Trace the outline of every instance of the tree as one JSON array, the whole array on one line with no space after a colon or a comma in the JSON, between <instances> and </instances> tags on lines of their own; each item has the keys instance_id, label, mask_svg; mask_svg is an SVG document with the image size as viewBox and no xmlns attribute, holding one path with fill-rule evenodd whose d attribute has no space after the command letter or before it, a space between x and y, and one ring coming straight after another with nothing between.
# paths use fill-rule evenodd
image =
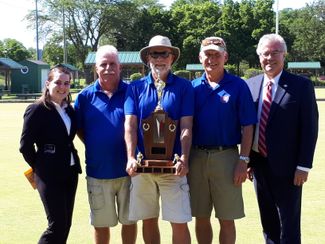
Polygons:
<instances>
[{"instance_id":1,"label":"tree","mask_svg":"<svg viewBox=\"0 0 325 244\"><path fill-rule=\"evenodd\" d=\"M28 52L29 52L31 56L29 57L33 60L36 60L37 58L36 49L31 47L29 49L28 47Z\"/></svg>"},{"instance_id":2,"label":"tree","mask_svg":"<svg viewBox=\"0 0 325 244\"><path fill-rule=\"evenodd\" d=\"M251 33L246 33L245 30L241 30L240 25L240 15L239 11L240 7L240 4L231 0L226 0L222 8L222 15L218 21L220 29L217 31L217 35L223 38L227 45L227 49L229 56L228 62L236 64L237 70L239 73L239 65L242 59L241 54L244 50L242 44L247 36L249 37Z\"/></svg>"},{"instance_id":3,"label":"tree","mask_svg":"<svg viewBox=\"0 0 325 244\"><path fill-rule=\"evenodd\" d=\"M53 66L59 63L64 63L63 56L62 36L53 35L49 40L44 47L43 52L43 60L52 66ZM67 43L67 49L69 54L67 58L67 63L76 65L78 68L82 68L82 64L80 64L76 58L77 56L76 54L77 52L75 48L71 43Z\"/></svg>"},{"instance_id":4,"label":"tree","mask_svg":"<svg viewBox=\"0 0 325 244\"><path fill-rule=\"evenodd\" d=\"M318 0L298 11L293 15L295 19L289 23L291 34L295 37L291 52L291 56L294 61L320 61L324 66L325 62L325 31L325 2L321 0Z\"/></svg>"},{"instance_id":5,"label":"tree","mask_svg":"<svg viewBox=\"0 0 325 244\"><path fill-rule=\"evenodd\" d=\"M293 33L292 31L292 27L293 23L297 20L299 12L302 11L298 9L296 10L289 8L283 10L279 12L279 34L285 39L287 46L288 52L288 56L285 58L288 60L293 60L294 51L292 50L295 39L294 31Z\"/></svg>"},{"instance_id":6,"label":"tree","mask_svg":"<svg viewBox=\"0 0 325 244\"><path fill-rule=\"evenodd\" d=\"M29 58L32 56L30 52L24 47L22 43L14 39L6 38L8 39L4 39L4 41L0 43L0 56L2 56L10 58L18 62Z\"/></svg>"},{"instance_id":7,"label":"tree","mask_svg":"<svg viewBox=\"0 0 325 244\"><path fill-rule=\"evenodd\" d=\"M239 74L239 65L244 59L252 66L257 65L257 58L255 52L255 45L262 34L266 33L270 33L274 24L274 14L272 10L272 0L244 0L240 2L229 0L225 0L223 5L219 5L218 3L213 1L181 0L176 0L171 8L172 22L175 26L174 31L178 46L182 49L182 54L178 65L182 67L188 63L198 62L197 56L199 51L201 40L209 36L221 36L226 42L229 55L229 59L228 63L232 64L236 64L237 70L237 74Z\"/></svg>"},{"instance_id":8,"label":"tree","mask_svg":"<svg viewBox=\"0 0 325 244\"><path fill-rule=\"evenodd\" d=\"M240 3L239 8L239 21L240 21L238 37L240 41L239 52L237 52L237 55L241 61L246 60L249 66L255 66L257 59L256 51L255 46L257 41L253 33L254 33L256 26L256 19L254 15L254 9L256 2L249 0L245 0ZM265 11L267 14L267 16L272 16L270 14L271 10L266 8ZM271 17L270 17L269 21L271 21Z\"/></svg>"},{"instance_id":9,"label":"tree","mask_svg":"<svg viewBox=\"0 0 325 244\"><path fill-rule=\"evenodd\" d=\"M250 67L258 66L258 58L255 52L256 46L260 37L265 34L275 32L275 14L272 9L273 0L224 0L222 6L217 0L176 0L168 11L154 0L38 0L40 4L39 21L41 39L47 40L44 49L44 56L49 63L57 63L56 60L61 62L63 42L63 14L65 18L65 33L67 38L68 56L69 62L83 69L87 75L87 82L91 81L90 68L84 65L84 61L89 51L96 51L99 45L110 44L116 46L121 51L138 51L145 46L153 36L159 34L167 36L171 39L173 45L181 48L181 56L175 69L184 68L187 63L197 63L201 39L210 36L219 36L226 40L229 57L228 63L236 65L238 75L240 64L244 63ZM312 4L297 10L284 10L280 12L280 33L286 40L290 54L288 59L299 60L320 60L324 64L325 43L324 8L325 2L321 0L315 0ZM33 25L35 21L35 13L31 12L28 18Z\"/></svg>"},{"instance_id":10,"label":"tree","mask_svg":"<svg viewBox=\"0 0 325 244\"><path fill-rule=\"evenodd\" d=\"M137 51L146 46L151 38L156 35L162 35L170 37L170 33L172 32L172 24L170 15L169 11L165 10L160 6L149 6L151 7L141 9L139 14L139 18L137 19L132 27L132 31L131 32L133 36L129 38L134 41L129 41L129 50L133 50Z\"/></svg>"},{"instance_id":11,"label":"tree","mask_svg":"<svg viewBox=\"0 0 325 244\"><path fill-rule=\"evenodd\" d=\"M63 50L62 45L60 45L62 42L61 37L58 37L54 35L52 38L50 38L44 46L43 51L43 59L44 61L52 66L56 64L64 62L63 61Z\"/></svg>"},{"instance_id":12,"label":"tree","mask_svg":"<svg viewBox=\"0 0 325 244\"><path fill-rule=\"evenodd\" d=\"M64 13L65 21L65 32L68 40L75 48L79 52L76 52L78 62L82 65L86 75L86 79L89 83L91 79L89 67L84 66L84 61L89 51L96 51L100 43L107 44L106 41L121 50L128 47L128 43L132 42L132 38L128 38L133 36L132 28L137 19L140 7L139 4L147 3L143 6L153 6L154 0L140 0L136 1L120 0L89 0L85 1L63 0L40 0L40 5L42 9L39 15L42 36L48 36L54 33L57 35L63 35L62 22ZM28 16L30 21L34 21L34 16L32 13Z\"/></svg>"},{"instance_id":13,"label":"tree","mask_svg":"<svg viewBox=\"0 0 325 244\"><path fill-rule=\"evenodd\" d=\"M177 46L181 49L181 56L177 67L183 67L187 64L192 63L198 63L198 56L200 49L201 40L206 37L215 35L218 29L218 20L221 14L220 8L218 4L210 1L194 1L178 0L172 5L171 12L171 22L174 23L173 32L168 36L171 36L173 40L173 44Z\"/></svg>"},{"instance_id":14,"label":"tree","mask_svg":"<svg viewBox=\"0 0 325 244\"><path fill-rule=\"evenodd\" d=\"M248 61L250 67L257 65L257 58L255 52L255 46L257 43L260 36L265 33L270 33L274 22L273 18L274 14L272 10L272 0L244 0L239 3L232 0L225 0L222 9L222 14L218 21L219 30L215 33L226 41L229 58L228 63L237 65L237 74L239 75L240 62Z\"/></svg>"},{"instance_id":15,"label":"tree","mask_svg":"<svg viewBox=\"0 0 325 244\"><path fill-rule=\"evenodd\" d=\"M6 56L4 54L4 45L2 41L0 39L0 57Z\"/></svg>"}]
</instances>

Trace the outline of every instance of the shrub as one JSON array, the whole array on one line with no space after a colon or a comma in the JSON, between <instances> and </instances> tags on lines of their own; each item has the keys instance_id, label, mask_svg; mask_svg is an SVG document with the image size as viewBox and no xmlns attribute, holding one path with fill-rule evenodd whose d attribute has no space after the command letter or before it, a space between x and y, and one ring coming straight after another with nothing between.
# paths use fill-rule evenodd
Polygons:
<instances>
[{"instance_id":1,"label":"shrub","mask_svg":"<svg viewBox=\"0 0 325 244\"><path fill-rule=\"evenodd\" d=\"M325 75L322 75L318 77L318 80L321 81L325 82Z\"/></svg>"},{"instance_id":2,"label":"shrub","mask_svg":"<svg viewBox=\"0 0 325 244\"><path fill-rule=\"evenodd\" d=\"M130 81L138 80L139 79L143 77L144 76L140 73L134 73L130 75Z\"/></svg>"},{"instance_id":3,"label":"shrub","mask_svg":"<svg viewBox=\"0 0 325 244\"><path fill-rule=\"evenodd\" d=\"M198 78L202 76L203 72L204 71L196 71L195 74L195 78Z\"/></svg>"},{"instance_id":4,"label":"shrub","mask_svg":"<svg viewBox=\"0 0 325 244\"><path fill-rule=\"evenodd\" d=\"M244 77L245 79L249 79L250 78L258 75L263 73L263 71L259 69L251 68L244 71Z\"/></svg>"},{"instance_id":5,"label":"shrub","mask_svg":"<svg viewBox=\"0 0 325 244\"><path fill-rule=\"evenodd\" d=\"M190 80L190 71L184 70L177 70L179 71L175 71L174 74L180 77L184 78L188 80Z\"/></svg>"},{"instance_id":6,"label":"shrub","mask_svg":"<svg viewBox=\"0 0 325 244\"><path fill-rule=\"evenodd\" d=\"M228 64L224 65L224 67L227 71L229 73L233 74L237 74L237 72L236 65L232 64Z\"/></svg>"},{"instance_id":7,"label":"shrub","mask_svg":"<svg viewBox=\"0 0 325 244\"><path fill-rule=\"evenodd\" d=\"M321 86L325 86L325 82L320 81L316 80L317 81L313 80L312 81L314 86L317 87Z\"/></svg>"},{"instance_id":8,"label":"shrub","mask_svg":"<svg viewBox=\"0 0 325 244\"><path fill-rule=\"evenodd\" d=\"M315 76L311 76L309 77L303 76L311 80L313 84L316 88L317 85L317 87L321 86L325 86L325 79L323 80L319 77ZM297 74L300 75L302 74Z\"/></svg>"}]
</instances>

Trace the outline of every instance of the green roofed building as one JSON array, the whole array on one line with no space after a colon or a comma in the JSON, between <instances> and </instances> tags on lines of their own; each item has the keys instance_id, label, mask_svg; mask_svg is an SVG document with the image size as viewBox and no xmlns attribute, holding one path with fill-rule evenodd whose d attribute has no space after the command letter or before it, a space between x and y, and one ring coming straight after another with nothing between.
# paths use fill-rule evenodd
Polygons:
<instances>
[{"instance_id":1,"label":"green roofed building","mask_svg":"<svg viewBox=\"0 0 325 244\"><path fill-rule=\"evenodd\" d=\"M122 70L121 77L126 80L128 80L131 74L136 73L141 73L143 76L145 72L145 66L142 62L138 51L120 51L119 54L119 60L122 65ZM87 56L84 63L88 65L93 67L94 76L94 80L97 79L97 75L95 70L95 66L96 60L95 62L96 56L96 52L89 52Z\"/></svg>"},{"instance_id":2,"label":"green roofed building","mask_svg":"<svg viewBox=\"0 0 325 244\"><path fill-rule=\"evenodd\" d=\"M9 58L0 58L0 73L3 74L5 81L5 85L4 89L6 90L10 90L11 88L11 72L14 70L20 70L24 68L24 66L20 64Z\"/></svg>"},{"instance_id":3,"label":"green roofed building","mask_svg":"<svg viewBox=\"0 0 325 244\"><path fill-rule=\"evenodd\" d=\"M42 61L34 60L26 60L19 62L23 67L22 69L13 71L11 77L12 83L11 92L16 93L41 93L42 89L47 78L48 73L50 69L50 65Z\"/></svg>"},{"instance_id":4,"label":"green roofed building","mask_svg":"<svg viewBox=\"0 0 325 244\"><path fill-rule=\"evenodd\" d=\"M202 65L203 64L187 64L186 66L186 70L191 71L204 71L204 69Z\"/></svg>"},{"instance_id":5,"label":"green roofed building","mask_svg":"<svg viewBox=\"0 0 325 244\"><path fill-rule=\"evenodd\" d=\"M321 67L320 62L288 62L288 69L320 69Z\"/></svg>"},{"instance_id":6,"label":"green roofed building","mask_svg":"<svg viewBox=\"0 0 325 244\"><path fill-rule=\"evenodd\" d=\"M317 75L321 69L321 67L320 62L288 62L287 69L294 73L310 77L312 75Z\"/></svg>"},{"instance_id":7,"label":"green roofed building","mask_svg":"<svg viewBox=\"0 0 325 244\"><path fill-rule=\"evenodd\" d=\"M204 71L204 69L202 65L203 64L187 64L186 66L186 70L190 71L191 72L190 79L194 79L200 77Z\"/></svg>"}]
</instances>

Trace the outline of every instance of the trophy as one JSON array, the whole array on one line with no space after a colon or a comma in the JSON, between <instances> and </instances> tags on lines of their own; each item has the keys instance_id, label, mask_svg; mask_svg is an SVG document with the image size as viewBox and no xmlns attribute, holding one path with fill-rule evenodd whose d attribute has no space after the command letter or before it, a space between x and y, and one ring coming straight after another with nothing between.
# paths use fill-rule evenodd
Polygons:
<instances>
[{"instance_id":1,"label":"trophy","mask_svg":"<svg viewBox=\"0 0 325 244\"><path fill-rule=\"evenodd\" d=\"M177 122L168 117L168 113L163 110L161 102L163 95L165 84L160 78L160 73L158 72L158 78L155 82L155 86L157 91L158 101L157 105L154 111L150 116L142 120L141 124L143 132L143 139L145 151L146 159L143 159L143 155L140 151L137 156L137 173L175 173L176 170L174 166L179 160L179 156L177 154L173 155L173 151L175 139L177 128Z\"/></svg>"}]
</instances>

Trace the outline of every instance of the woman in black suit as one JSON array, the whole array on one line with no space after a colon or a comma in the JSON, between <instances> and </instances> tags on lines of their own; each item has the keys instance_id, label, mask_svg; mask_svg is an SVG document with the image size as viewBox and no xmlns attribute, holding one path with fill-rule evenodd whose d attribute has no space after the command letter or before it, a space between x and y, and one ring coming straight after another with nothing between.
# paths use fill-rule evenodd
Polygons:
<instances>
[{"instance_id":1,"label":"woman in black suit","mask_svg":"<svg viewBox=\"0 0 325 244\"><path fill-rule=\"evenodd\" d=\"M78 181L78 173L81 173L80 161L73 143L76 132L76 123L74 110L70 104L71 100L70 87L71 73L62 66L59 65L50 70L44 89L43 93L40 99L27 107L24 116L24 121L20 144L20 150L25 160L33 168L35 182L46 212L48 223L48 227L40 238L39 243L64 244L67 240L71 224L73 210L75 197Z\"/></svg>"}]
</instances>

